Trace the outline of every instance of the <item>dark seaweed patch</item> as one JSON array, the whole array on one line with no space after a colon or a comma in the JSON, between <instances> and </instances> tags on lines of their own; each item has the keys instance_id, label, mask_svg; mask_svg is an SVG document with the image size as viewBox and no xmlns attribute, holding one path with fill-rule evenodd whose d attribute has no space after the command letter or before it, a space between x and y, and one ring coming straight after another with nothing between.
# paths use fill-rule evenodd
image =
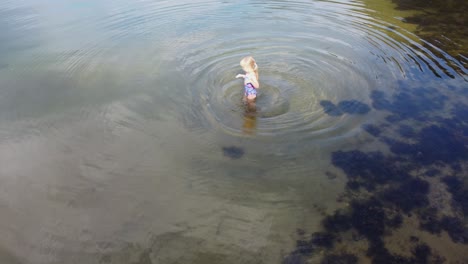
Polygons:
<instances>
[{"instance_id":1,"label":"dark seaweed patch","mask_svg":"<svg viewBox=\"0 0 468 264\"><path fill-rule=\"evenodd\" d=\"M244 150L242 148L234 146L230 146L228 147L224 147L222 148L224 156L225 156L229 157L233 159L237 159L241 158L244 154Z\"/></svg>"},{"instance_id":2,"label":"dark seaweed patch","mask_svg":"<svg viewBox=\"0 0 468 264\"><path fill-rule=\"evenodd\" d=\"M411 126L405 125L400 125L398 129L398 133L402 136L407 138L411 138L415 136L415 132L413 128Z\"/></svg>"},{"instance_id":3,"label":"dark seaweed patch","mask_svg":"<svg viewBox=\"0 0 468 264\"><path fill-rule=\"evenodd\" d=\"M343 254L330 254L325 256L320 263L323 264L354 264L358 263L358 259L355 255L346 253L341 253Z\"/></svg>"},{"instance_id":4,"label":"dark seaweed patch","mask_svg":"<svg viewBox=\"0 0 468 264\"><path fill-rule=\"evenodd\" d=\"M431 255L431 251L430 247L425 244L421 244L416 246L412 251L413 257L406 257L395 254L392 254L378 242L372 245L370 250L367 254L373 256L372 263L375 264L418 264L437 263L430 260Z\"/></svg>"},{"instance_id":5,"label":"dark seaweed patch","mask_svg":"<svg viewBox=\"0 0 468 264\"><path fill-rule=\"evenodd\" d=\"M426 244L422 243L424 244L417 245L413 250L413 254L415 258L414 263L422 264L429 263L429 258L431 255L431 251L430 247Z\"/></svg>"},{"instance_id":6,"label":"dark seaweed patch","mask_svg":"<svg viewBox=\"0 0 468 264\"><path fill-rule=\"evenodd\" d=\"M377 126L370 124L364 124L362 127L364 130L375 137L377 137L379 136L381 132L380 128L377 127Z\"/></svg>"},{"instance_id":7,"label":"dark seaweed patch","mask_svg":"<svg viewBox=\"0 0 468 264\"><path fill-rule=\"evenodd\" d=\"M385 94L384 92L375 90L371 94L371 98L373 101L372 105L375 109L380 110L388 110L393 109L393 106L391 102L387 99L386 100Z\"/></svg>"},{"instance_id":8,"label":"dark seaweed patch","mask_svg":"<svg viewBox=\"0 0 468 264\"><path fill-rule=\"evenodd\" d=\"M395 166L394 162L392 159L384 157L381 152L374 152L366 153L355 150L346 152L340 151L332 153L332 163L336 166L342 169L351 180L359 181L360 185L369 190L373 190L376 184L383 184L392 181L399 181L407 179L410 177L405 169Z\"/></svg>"},{"instance_id":9,"label":"dark seaweed patch","mask_svg":"<svg viewBox=\"0 0 468 264\"><path fill-rule=\"evenodd\" d=\"M312 234L310 240L302 239L296 241L296 249L293 253L307 256L312 254L316 248L327 248L329 249L333 247L335 239L335 235L331 233L327 232L317 232Z\"/></svg>"},{"instance_id":10,"label":"dark seaweed patch","mask_svg":"<svg viewBox=\"0 0 468 264\"><path fill-rule=\"evenodd\" d=\"M405 118L400 117L402 116L396 115L390 115L385 118L388 122L393 123L395 123L403 120Z\"/></svg>"},{"instance_id":11,"label":"dark seaweed patch","mask_svg":"<svg viewBox=\"0 0 468 264\"><path fill-rule=\"evenodd\" d=\"M421 230L425 230L433 234L438 234L442 231L442 226L437 216L437 209L435 208L430 207L428 208L424 208L426 209L420 211L418 215Z\"/></svg>"},{"instance_id":12,"label":"dark seaweed patch","mask_svg":"<svg viewBox=\"0 0 468 264\"><path fill-rule=\"evenodd\" d=\"M433 125L420 130L422 131L417 135L418 143L412 144L395 141L391 143L387 141L387 143L390 143L390 148L393 153L401 155L406 155L413 161L426 165L434 163L438 161L449 163L462 159L466 159L468 156L468 150L460 138L456 137L451 131L444 127Z\"/></svg>"},{"instance_id":13,"label":"dark seaweed patch","mask_svg":"<svg viewBox=\"0 0 468 264\"><path fill-rule=\"evenodd\" d=\"M400 228L403 223L403 217L399 214L396 215L390 218L387 218L385 222L386 226L388 226L392 228Z\"/></svg>"},{"instance_id":14,"label":"dark seaweed patch","mask_svg":"<svg viewBox=\"0 0 468 264\"><path fill-rule=\"evenodd\" d=\"M468 33L467 25L468 21L466 14L468 11L468 3L464 0L455 0L451 1L437 0L428 1L418 0L393 0L397 5L397 9L410 10L417 10L418 12L409 12L413 15L404 18L406 22L419 25L415 33L425 40L432 44L423 43L424 47L436 55L438 59L444 61L447 65L446 67L440 67L448 77L454 78L450 68L462 74L466 74L466 68L468 53L467 47L468 42L466 37ZM447 59L445 54L441 54L441 50L448 53L455 58L459 62L457 64L452 61ZM426 9L423 13L419 11Z\"/></svg>"},{"instance_id":15,"label":"dark seaweed patch","mask_svg":"<svg viewBox=\"0 0 468 264\"><path fill-rule=\"evenodd\" d=\"M334 244L335 237L332 233L322 232L315 232L317 233L313 233L312 236L310 243L318 247L328 248L332 248Z\"/></svg>"},{"instance_id":16,"label":"dark seaweed patch","mask_svg":"<svg viewBox=\"0 0 468 264\"><path fill-rule=\"evenodd\" d=\"M393 254L392 254L386 249L383 241L379 238L368 241L370 245L367 252L367 255L372 257L372 263L375 264L393 264L397 263L399 264L414 263L412 259L403 257L399 255Z\"/></svg>"},{"instance_id":17,"label":"dark seaweed patch","mask_svg":"<svg viewBox=\"0 0 468 264\"><path fill-rule=\"evenodd\" d=\"M463 183L458 177L454 176L447 176L441 179L447 186L450 193L451 192L452 194L460 192L463 188Z\"/></svg>"},{"instance_id":18,"label":"dark seaweed patch","mask_svg":"<svg viewBox=\"0 0 468 264\"><path fill-rule=\"evenodd\" d=\"M463 183L458 177L454 176L447 176L442 179L442 180L447 186L449 191L452 195L455 205L461 208L465 216L468 216L468 190L466 190Z\"/></svg>"},{"instance_id":19,"label":"dark seaweed patch","mask_svg":"<svg viewBox=\"0 0 468 264\"><path fill-rule=\"evenodd\" d=\"M352 227L351 223L351 219L349 215L346 214L339 211L336 211L334 214L325 218L322 223L325 228L328 232L343 232L348 230Z\"/></svg>"},{"instance_id":20,"label":"dark seaweed patch","mask_svg":"<svg viewBox=\"0 0 468 264\"><path fill-rule=\"evenodd\" d=\"M417 211L420 221L420 228L433 233L439 233L443 230L447 230L454 241L464 241L464 235L455 237L455 234L463 234L464 229L452 220L455 224L452 231L443 221L438 219L436 209L428 208L429 203L427 195L429 191L429 182L408 175L409 167L405 164L412 159L384 157L380 152L372 152L366 153L355 150L346 152L338 151L332 154L332 163L343 170L349 179L347 187L351 189L358 190L361 185L374 192L375 197L364 201L351 201L351 211L347 215L335 213L335 215L329 217L323 222L327 230L332 231L337 222L344 226L343 230L347 230L350 226L335 220L339 219L344 221L350 218L352 227L369 241L368 255L372 258L372 263L427 263L427 256L431 254L424 245L413 250L414 257L409 258L390 253L385 247L382 239L387 229L401 227L404 218L397 212L401 210L408 214L416 208L421 208ZM399 144L395 140L384 138L384 142L391 144ZM423 132L419 137L427 141L429 137Z\"/></svg>"},{"instance_id":21,"label":"dark seaweed patch","mask_svg":"<svg viewBox=\"0 0 468 264\"><path fill-rule=\"evenodd\" d=\"M386 119L394 122L385 124L408 140L391 138L386 135L382 136L381 127L373 124L366 124L362 126L365 131L387 144L394 155L385 156L380 152L364 152L357 150L333 152L331 159L333 165L342 169L348 179L346 186L347 194L344 198L349 198L350 207L328 216L322 222L325 232L314 233L310 241L304 240L298 244L297 252L311 254L318 249L333 249L335 243L350 235L354 241L367 240L369 246L367 252L373 263L441 263L444 259L433 254L431 249L416 237L409 238L415 247L409 250L413 255L409 257L395 254L385 247L384 238L393 229L401 227L404 221L402 213L417 215L420 229L437 235L445 230L454 242L468 244L468 230L463 218L448 216L439 216L437 209L430 207L428 195L431 186L423 178L440 176L442 172L439 168L451 168L453 175L442 178L452 196L456 216L462 211L468 216L468 191L460 177L465 172L459 162L468 159L468 123L465 119L468 114L468 107L460 103L452 108L452 117L430 116L433 111L444 109L447 98L431 88L421 88L413 89L403 88L400 92L388 98L382 92L374 91L371 96L374 109L390 111L391 115ZM322 106L330 113L336 115L360 112L352 110L356 103L351 101L344 101L335 105L328 101L321 101ZM395 123L406 119L414 119L418 121L430 121L432 125L416 129L408 125ZM334 254L327 254L322 263L339 263ZM347 232L351 233L343 236L339 233ZM418 177L409 174L415 173Z\"/></svg>"},{"instance_id":22,"label":"dark seaweed patch","mask_svg":"<svg viewBox=\"0 0 468 264\"><path fill-rule=\"evenodd\" d=\"M462 171L462 168L460 164L459 163L455 163L450 165L451 169L455 172L453 173L458 173Z\"/></svg>"},{"instance_id":23,"label":"dark seaweed patch","mask_svg":"<svg viewBox=\"0 0 468 264\"><path fill-rule=\"evenodd\" d=\"M370 94L373 101L372 106L378 110L386 110L392 112L395 116L396 121L411 118L422 121L427 121L427 112L443 109L447 97L441 94L436 89L426 88L418 88L410 90L406 89L398 93L393 95L391 100L388 100L382 91L374 91Z\"/></svg>"},{"instance_id":24,"label":"dark seaweed patch","mask_svg":"<svg viewBox=\"0 0 468 264\"><path fill-rule=\"evenodd\" d=\"M440 170L436 169L431 169L427 171L426 170L425 175L429 177L433 177L439 174L440 174Z\"/></svg>"},{"instance_id":25,"label":"dark seaweed patch","mask_svg":"<svg viewBox=\"0 0 468 264\"><path fill-rule=\"evenodd\" d=\"M346 100L338 103L338 106L340 110L346 113L353 114L365 114L369 112L370 111L370 107L367 105L363 103L356 100Z\"/></svg>"},{"instance_id":26,"label":"dark seaweed patch","mask_svg":"<svg viewBox=\"0 0 468 264\"><path fill-rule=\"evenodd\" d=\"M362 202L353 202L352 207L351 222L353 227L362 235L366 237L370 240L378 239L379 237L383 235L385 226L385 213L382 208L382 204L378 200L374 199L372 199Z\"/></svg>"},{"instance_id":27,"label":"dark seaweed patch","mask_svg":"<svg viewBox=\"0 0 468 264\"><path fill-rule=\"evenodd\" d=\"M306 263L301 255L296 253L294 253L287 256L283 259L282 264L304 264Z\"/></svg>"},{"instance_id":28,"label":"dark seaweed patch","mask_svg":"<svg viewBox=\"0 0 468 264\"><path fill-rule=\"evenodd\" d=\"M463 104L459 104L461 103L457 104L456 104L454 108L452 109L452 113L454 117L460 121L466 120L466 118L468 115L468 106Z\"/></svg>"},{"instance_id":29,"label":"dark seaweed patch","mask_svg":"<svg viewBox=\"0 0 468 264\"><path fill-rule=\"evenodd\" d=\"M440 222L443 229L446 230L449 235L454 242L468 244L468 230L460 219L455 217L448 217L446 216L442 218Z\"/></svg>"},{"instance_id":30,"label":"dark seaweed patch","mask_svg":"<svg viewBox=\"0 0 468 264\"><path fill-rule=\"evenodd\" d=\"M322 100L320 103L320 104L323 108L325 112L326 113L331 116L341 116L343 113L337 106L330 101L326 100Z\"/></svg>"},{"instance_id":31,"label":"dark seaweed patch","mask_svg":"<svg viewBox=\"0 0 468 264\"><path fill-rule=\"evenodd\" d=\"M416 208L427 206L429 203L427 196L429 189L429 185L426 181L419 179L409 179L403 183L398 187L392 188L387 190L383 192L382 196L382 200L393 204L407 213Z\"/></svg>"},{"instance_id":32,"label":"dark seaweed patch","mask_svg":"<svg viewBox=\"0 0 468 264\"><path fill-rule=\"evenodd\" d=\"M371 108L367 105L363 103L356 100L345 100L340 102L336 105L330 101L326 100L322 100L320 103L324 110L324 112L331 116L340 116L344 113L353 114L365 114L369 112Z\"/></svg>"},{"instance_id":33,"label":"dark seaweed patch","mask_svg":"<svg viewBox=\"0 0 468 264\"><path fill-rule=\"evenodd\" d=\"M313 253L314 249L314 248L311 242L306 240L297 240L296 243L296 252L303 255L309 255Z\"/></svg>"},{"instance_id":34,"label":"dark seaweed patch","mask_svg":"<svg viewBox=\"0 0 468 264\"><path fill-rule=\"evenodd\" d=\"M419 213L420 228L434 234L439 234L443 230L447 231L452 240L456 243L461 243L468 244L468 229L460 218L454 217L444 216L439 220L437 216L437 210L434 208L427 208Z\"/></svg>"},{"instance_id":35,"label":"dark seaweed patch","mask_svg":"<svg viewBox=\"0 0 468 264\"><path fill-rule=\"evenodd\" d=\"M359 190L360 186L359 182L352 180L350 181L348 181L346 185L346 188L350 190L357 191L355 190Z\"/></svg>"}]
</instances>

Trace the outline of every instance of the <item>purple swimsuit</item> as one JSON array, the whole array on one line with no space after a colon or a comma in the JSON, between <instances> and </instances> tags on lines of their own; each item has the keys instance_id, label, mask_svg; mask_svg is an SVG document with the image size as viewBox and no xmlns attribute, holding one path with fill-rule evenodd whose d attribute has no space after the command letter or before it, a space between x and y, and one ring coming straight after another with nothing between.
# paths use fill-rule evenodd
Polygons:
<instances>
[{"instance_id":1,"label":"purple swimsuit","mask_svg":"<svg viewBox=\"0 0 468 264\"><path fill-rule=\"evenodd\" d=\"M251 95L255 95L255 96L257 95L257 91L255 87L254 87L252 83L246 83L244 86L244 95L246 96ZM249 78L247 77L244 78L247 80L249 80Z\"/></svg>"}]
</instances>

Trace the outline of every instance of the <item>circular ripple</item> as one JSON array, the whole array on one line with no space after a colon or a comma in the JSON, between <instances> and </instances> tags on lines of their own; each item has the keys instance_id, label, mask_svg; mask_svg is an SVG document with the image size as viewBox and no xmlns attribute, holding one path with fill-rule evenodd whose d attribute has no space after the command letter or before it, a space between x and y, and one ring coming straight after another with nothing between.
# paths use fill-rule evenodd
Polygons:
<instances>
[{"instance_id":1,"label":"circular ripple","mask_svg":"<svg viewBox=\"0 0 468 264\"><path fill-rule=\"evenodd\" d=\"M205 124L209 127L220 127L231 134L243 135L244 131L241 123L246 112L250 111L242 101L243 93L243 81L233 77L240 72L239 59L248 54L247 50L255 50L254 56L257 60L260 70L260 80L261 84L256 102L255 116L257 120L256 135L261 136L281 135L300 132L307 136L316 133L329 133L326 126L336 126L336 121L328 115L320 103L325 100L338 104L339 100L352 99L367 102L368 94L376 82L361 73L366 70L356 66L354 62L329 50L319 36L306 40L312 43L311 47L296 48L294 43L306 41L292 35L287 38L269 38L272 45L264 46L257 40L253 38L234 39L228 42L224 41L217 42L201 43L199 47L199 52L193 53L194 47L190 49L194 55L183 54L185 63L184 72L188 72L191 85L189 92L192 96L193 103L191 117L198 124ZM354 118L350 117L340 121L355 127ZM201 47L208 45L207 49L212 53L205 57ZM334 45L342 48L343 44L339 43ZM216 55L212 51L222 51ZM262 45L262 49L254 49Z\"/></svg>"},{"instance_id":2,"label":"circular ripple","mask_svg":"<svg viewBox=\"0 0 468 264\"><path fill-rule=\"evenodd\" d=\"M29 11L12 11L10 7L17 3L9 0L3 9L5 22L15 21L19 12L26 18L13 24L6 46L15 46L24 40L19 37L46 28L56 40L44 47L40 39L31 44L35 52L25 54L22 62L34 71L41 71L47 64L49 69L65 73L80 81L104 78L111 80L126 77L135 90L134 80L153 77L162 86L156 96L160 104L174 112L187 110L184 119L204 130L219 127L231 134L243 135L243 120L246 113L256 118L256 136L295 134L298 138L329 135L330 139L337 135L346 136L363 122L359 115L324 109L324 105L335 107L345 100L370 105L369 92L374 89L391 90L397 86L396 82L403 78L425 78L424 72L439 78L454 77L459 73L451 67L459 67L458 72L467 72L458 62L437 48L427 49L428 44L399 26L402 22L395 18L381 18L366 2L352 1L285 1L233 3L207 0L174 2L168 1L141 1L137 3L124 0L112 1L105 0L95 5L74 5L63 3L47 11L35 3ZM261 86L254 114L242 102L242 81L233 77L240 72L239 61L244 55L252 55L259 61ZM69 16L37 23L57 10L69 10ZM167 73L173 65L177 65L181 81ZM106 14L86 12L101 6ZM112 7L107 11L105 3ZM437 55L430 50L438 50ZM127 91L120 92L125 96Z\"/></svg>"},{"instance_id":3,"label":"circular ripple","mask_svg":"<svg viewBox=\"0 0 468 264\"><path fill-rule=\"evenodd\" d=\"M245 135L242 122L247 114L256 118L256 137L293 134L297 139L308 137L342 138L354 132L365 120L361 117L368 113L370 102L369 94L372 90L379 89L391 90L395 88L399 79L418 76L415 71L429 72L440 78L446 72L453 72L444 61L451 58L437 58L417 42L417 37L395 25L378 20L362 3L308 2L297 1L289 2L278 1L273 3L256 3L255 13L249 9L239 13L225 12L228 8L210 15L210 19L217 22L207 25L206 31L186 35L170 43L180 43L187 39L198 40L177 49L176 59L180 62L181 69L190 84L187 91L191 96L192 103L188 119L199 128L219 127L229 134ZM259 66L261 83L254 113L242 103L243 87L242 80L234 79L235 75L242 72L239 65L240 58L247 55L254 55ZM235 21L248 21L255 18L255 26L248 30L239 30ZM287 12L278 12L284 8L287 2ZM340 111L340 106L347 106ZM361 109L348 109L357 107Z\"/></svg>"}]
</instances>

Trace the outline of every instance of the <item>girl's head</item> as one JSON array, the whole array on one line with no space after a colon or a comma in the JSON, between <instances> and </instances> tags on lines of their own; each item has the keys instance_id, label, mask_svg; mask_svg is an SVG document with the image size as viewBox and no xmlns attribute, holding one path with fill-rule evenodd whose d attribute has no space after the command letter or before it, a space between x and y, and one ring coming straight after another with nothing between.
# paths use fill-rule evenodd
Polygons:
<instances>
[{"instance_id":1,"label":"girl's head","mask_svg":"<svg viewBox=\"0 0 468 264\"><path fill-rule=\"evenodd\" d=\"M258 78L258 67L253 57L249 56L245 57L240 61L240 64L243 70L247 72L253 72L256 74L257 80Z\"/></svg>"}]
</instances>

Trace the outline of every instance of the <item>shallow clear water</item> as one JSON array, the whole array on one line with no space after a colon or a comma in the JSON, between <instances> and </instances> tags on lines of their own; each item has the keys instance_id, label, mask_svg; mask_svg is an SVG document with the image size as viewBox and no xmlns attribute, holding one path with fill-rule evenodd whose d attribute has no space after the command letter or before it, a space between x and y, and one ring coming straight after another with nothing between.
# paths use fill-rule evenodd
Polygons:
<instances>
[{"instance_id":1,"label":"shallow clear water","mask_svg":"<svg viewBox=\"0 0 468 264\"><path fill-rule=\"evenodd\" d=\"M401 115L397 122L417 129L433 123L432 117L445 117L453 113L451 106L467 103L467 65L413 33L417 25L405 23L403 17L419 11L397 11L390 1L196 1L145 1L111 0L89 1L2 0L0 4L0 185L1 220L0 257L3 263L279 263L295 249L298 229L311 233L320 230L322 219L337 209L348 207L349 200L341 199L347 179L342 170L331 163L332 153L341 150L380 151L386 154L399 154L386 144L388 140L378 140L363 129L370 124L378 126L386 138L404 140L387 118L392 111ZM259 66L261 87L254 111L247 110L242 101L242 82L234 76L241 72L239 61L245 55L254 55ZM377 90L389 98L406 90L419 105L409 105L409 112L427 117L423 120L397 111L407 105L378 106ZM438 248L439 253L454 256L452 260L463 260L463 247L458 244L450 249ZM430 108L440 98L444 98L443 106ZM411 93L420 88L430 89L428 93ZM431 190L446 189L431 182ZM300 258L319 259L320 255L308 255ZM451 210L449 201L439 208ZM443 242L430 242L433 247Z\"/></svg>"}]
</instances>

